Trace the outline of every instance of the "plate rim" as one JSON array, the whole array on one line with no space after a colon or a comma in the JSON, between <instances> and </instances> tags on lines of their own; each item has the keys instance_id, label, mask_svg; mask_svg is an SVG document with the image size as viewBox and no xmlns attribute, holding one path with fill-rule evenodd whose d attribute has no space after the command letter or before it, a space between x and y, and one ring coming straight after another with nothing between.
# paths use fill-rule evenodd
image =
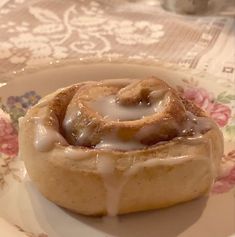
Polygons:
<instances>
[{"instance_id":1,"label":"plate rim","mask_svg":"<svg viewBox=\"0 0 235 237\"><path fill-rule=\"evenodd\" d=\"M232 82L228 81L224 85L224 80L221 82L222 77L217 76L203 70L200 70L196 68L187 68L183 66L178 64L170 63L152 59L133 58L127 57L119 57L115 58L111 57L93 57L85 58L80 57L76 58L70 58L59 60L53 60L48 63L43 63L35 65L27 65L20 69L7 72L0 74L0 88L4 86L9 82L13 80L19 80L16 78L31 74L36 73L41 70L46 70L56 68L60 68L68 66L82 66L100 64L124 64L141 66L158 67L162 67L173 72L180 73L190 72L192 75L197 76L201 78L208 77L212 77L214 78L213 82L215 82L221 86L222 83L225 88L230 88L231 86L235 88L235 86Z\"/></svg>"}]
</instances>

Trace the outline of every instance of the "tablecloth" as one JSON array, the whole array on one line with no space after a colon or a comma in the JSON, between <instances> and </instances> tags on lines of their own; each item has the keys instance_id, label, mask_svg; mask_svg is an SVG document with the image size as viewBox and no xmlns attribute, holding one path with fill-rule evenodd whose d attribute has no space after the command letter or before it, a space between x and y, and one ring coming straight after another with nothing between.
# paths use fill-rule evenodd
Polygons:
<instances>
[{"instance_id":1,"label":"tablecloth","mask_svg":"<svg viewBox=\"0 0 235 237\"><path fill-rule=\"evenodd\" d=\"M1 0L0 5L0 74L12 70L17 70L29 65L45 63L55 60L60 60L68 58L80 58L99 57L115 59L121 57L159 61L177 64L189 68L195 68L202 71L206 71L227 80L233 84L235 83L235 19L230 6L230 14L219 16L193 16L179 15L163 10L159 1L147 0L143 1L123 0L102 1L78 0L61 1L53 0Z\"/></svg>"}]
</instances>

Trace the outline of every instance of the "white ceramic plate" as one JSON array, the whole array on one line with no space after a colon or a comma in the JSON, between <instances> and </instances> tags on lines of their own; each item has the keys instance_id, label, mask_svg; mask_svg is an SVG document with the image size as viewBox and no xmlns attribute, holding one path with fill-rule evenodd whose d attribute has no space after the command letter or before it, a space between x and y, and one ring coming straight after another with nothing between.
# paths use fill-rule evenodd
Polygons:
<instances>
[{"instance_id":1,"label":"white ceramic plate","mask_svg":"<svg viewBox=\"0 0 235 237\"><path fill-rule=\"evenodd\" d=\"M6 75L0 78L0 83L6 80L8 82L0 84L1 107L0 116L0 236L7 237L29 236L34 237L75 237L79 236L100 237L114 236L119 237L157 237L172 237L176 236L185 237L225 237L232 236L235 232L235 200L234 196L235 174L235 120L235 110L234 105L235 97L233 88L225 83L221 85L218 80L209 75L188 70L182 70L176 67L157 64L144 65L140 62L136 64L131 63L102 63L96 62L85 63L72 61L67 63L34 69L29 69L23 72L19 72L12 76ZM209 196L190 202L165 209L127 215L116 218L95 218L76 215L58 207L41 196L28 178L22 161L17 156L17 119L24 114L31 105L37 102L39 98L61 87L84 80L98 80L110 78L121 78L125 77L140 78L153 75L157 76L166 80L177 87L187 97L208 111L221 127L224 133L226 150L221 167L221 176L214 186L213 191Z\"/></svg>"}]
</instances>

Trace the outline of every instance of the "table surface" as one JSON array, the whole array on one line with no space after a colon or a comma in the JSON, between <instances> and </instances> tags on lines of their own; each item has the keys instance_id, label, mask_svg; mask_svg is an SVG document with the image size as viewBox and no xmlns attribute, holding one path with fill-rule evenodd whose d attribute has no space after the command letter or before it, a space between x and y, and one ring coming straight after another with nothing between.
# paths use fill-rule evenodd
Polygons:
<instances>
[{"instance_id":1,"label":"table surface","mask_svg":"<svg viewBox=\"0 0 235 237\"><path fill-rule=\"evenodd\" d=\"M66 1L48 0L0 0L0 76L6 73L21 70L28 66L48 63L73 58L87 59L94 58L113 60L122 58L151 60L155 62L159 61L179 65L183 67L207 72L219 78L232 86L235 86L235 8L231 8L223 14L210 16L198 16L180 15L165 11L160 5L160 1L147 0L143 1L108 0L72 0ZM4 232L4 236L13 236L16 230L9 228L9 233ZM1 226L8 225L5 221L0 219ZM231 0L228 4L235 1Z\"/></svg>"}]
</instances>

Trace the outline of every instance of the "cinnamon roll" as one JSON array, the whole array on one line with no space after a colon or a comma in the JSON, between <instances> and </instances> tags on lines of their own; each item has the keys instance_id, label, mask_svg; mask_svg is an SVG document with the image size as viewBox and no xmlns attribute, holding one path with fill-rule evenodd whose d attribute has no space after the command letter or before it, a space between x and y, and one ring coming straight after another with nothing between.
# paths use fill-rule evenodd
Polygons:
<instances>
[{"instance_id":1,"label":"cinnamon roll","mask_svg":"<svg viewBox=\"0 0 235 237\"><path fill-rule=\"evenodd\" d=\"M162 80L152 77L143 80L135 79L119 79L80 83L59 90L43 98L38 104L31 108L20 122L20 153L24 160L26 168L30 177L40 192L47 198L58 205L78 213L89 215L114 215L167 207L179 203L191 200L207 193L217 175L221 157L223 153L223 139L219 128L207 114L191 102L186 100L172 87Z\"/></svg>"}]
</instances>

